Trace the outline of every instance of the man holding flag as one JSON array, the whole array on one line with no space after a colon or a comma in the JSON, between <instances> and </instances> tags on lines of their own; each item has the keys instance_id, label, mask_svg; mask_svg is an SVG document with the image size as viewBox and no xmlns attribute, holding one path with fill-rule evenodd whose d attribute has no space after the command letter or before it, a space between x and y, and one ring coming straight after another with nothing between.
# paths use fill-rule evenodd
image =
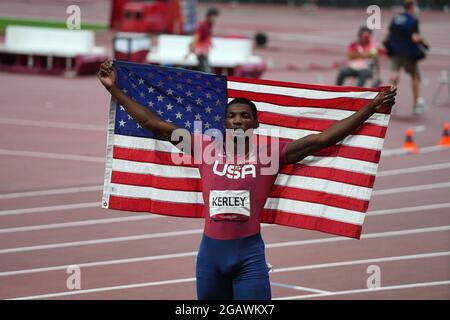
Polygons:
<instances>
[{"instance_id":1,"label":"man holding flag","mask_svg":"<svg viewBox=\"0 0 450 320\"><path fill-rule=\"evenodd\" d=\"M307 157L331 148L344 139L349 146L342 146L342 150L332 151L343 156L359 148L354 141L346 140L348 136L356 133L365 136L354 138L367 144L371 141L376 144L357 158L372 157L374 164L378 161L390 109L395 102L396 88L369 92L372 99L363 98L347 104L344 108L355 108L351 115L317 130L320 122L306 125L314 126L319 133L307 134L297 139L252 143L253 131L259 129L261 120L268 129L267 123L280 116L274 113L268 118L259 109L267 107L267 103L259 102L257 108L250 98L261 100L265 95L274 94L270 86L258 85L268 91L257 94L242 90L250 86L243 78L240 88L234 86L236 80L217 76L184 70L119 62L106 61L101 67L97 77L113 97L112 111L119 110L111 120L114 133L114 156L111 172L106 175L111 186L106 203L112 208L167 214L171 214L167 208L177 208L175 203L184 202L178 207L194 211L201 207L199 214L181 213L177 216L205 217L205 227L197 259L197 294L199 299L272 299L263 241L260 234L260 222L268 222L308 228L355 237L359 237L360 227L337 221L338 227L328 225L331 216L317 218L314 228L309 225L311 220L307 216L300 224L285 213L270 213L266 200L275 195L274 184L282 185L276 175L287 166L294 172L298 163ZM188 163L183 172L189 172L185 180L175 180L175 176L166 178L181 186L183 193L176 193L181 197L186 195L186 199L164 199L164 195L156 195L163 188L166 195L175 194L166 179L159 179L167 173L156 173L152 181L126 168L126 161L140 161L133 164L133 171L144 162L152 162L157 169L170 162L166 155L171 149L160 141L167 141L180 148L179 127L191 128L190 113L197 121L203 121L206 128L222 119L228 134L223 141L207 139L200 133L190 130L187 138L192 137L194 141L182 146L183 151L196 148L196 137L200 137L200 145L205 151L213 145L215 152L212 161L202 161L196 165L200 172L199 178L193 170L193 163ZM332 209L354 218L355 214L349 206L358 207L360 212L367 210L368 202L366 194L366 201L353 200L349 202L337 196L331 200L335 205ZM294 99L287 96L289 90L302 93L309 90L305 84L302 88L283 87L282 95L278 95L277 102L287 104ZM277 164L276 170L267 170L267 162L261 161L259 149L264 149ZM374 178L364 182L363 175L358 173L358 184L369 197ZM193 191L201 191L204 203L188 197ZM138 127L126 127L125 111L129 120L134 119ZM337 93L338 98L328 99L342 104L344 92ZM151 150L141 137L149 137L154 145ZM364 124L366 121L378 123L375 114L379 115L383 125ZM194 115L195 110L205 109L204 113ZM144 198L147 193L152 198L149 203ZM324 90L322 95L332 97L331 93ZM349 179L354 177L347 175L337 179ZM139 189L131 188L130 184L139 185ZM281 210L275 203L271 209ZM294 203L292 196L286 203ZM334 175L342 169L333 169ZM315 202L306 209L315 208ZM357 93L357 97L368 97L361 94ZM148 160L157 153L156 159ZM142 197L137 203L136 197Z\"/></svg>"}]
</instances>

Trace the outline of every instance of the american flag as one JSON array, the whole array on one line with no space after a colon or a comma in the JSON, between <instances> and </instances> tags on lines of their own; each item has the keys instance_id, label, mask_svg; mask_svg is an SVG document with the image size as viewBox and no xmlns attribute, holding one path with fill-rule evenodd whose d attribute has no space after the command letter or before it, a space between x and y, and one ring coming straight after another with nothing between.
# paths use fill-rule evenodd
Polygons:
<instances>
[{"instance_id":1,"label":"american flag","mask_svg":"<svg viewBox=\"0 0 450 320\"><path fill-rule=\"evenodd\" d=\"M298 84L285 82L228 77L175 68L115 61L118 86L131 98L155 112L164 120L193 132L195 121L202 121L204 130L216 128L223 132L224 110L227 102L236 97L245 97L256 103L260 129L255 130L255 134L267 134L274 127L281 140L289 141L323 131L337 121L347 117L367 104L382 88L375 89ZM315 230L359 239L372 191L389 119L390 107L383 112L375 113L351 135L335 145L309 156L297 164L287 165L281 168L265 206L262 222ZM111 99L105 175L102 207L111 209L150 213L181 217L202 218L201 178L196 165L175 165L171 159L171 153L181 153L172 144L141 128L117 101Z\"/></svg>"}]
</instances>

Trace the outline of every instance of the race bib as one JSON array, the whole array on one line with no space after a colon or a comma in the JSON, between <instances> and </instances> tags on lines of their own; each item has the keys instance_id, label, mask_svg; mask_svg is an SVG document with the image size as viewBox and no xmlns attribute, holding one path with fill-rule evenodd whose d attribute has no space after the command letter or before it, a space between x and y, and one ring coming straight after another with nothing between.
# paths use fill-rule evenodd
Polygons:
<instances>
[{"instance_id":1,"label":"race bib","mask_svg":"<svg viewBox=\"0 0 450 320\"><path fill-rule=\"evenodd\" d=\"M211 190L209 198L210 218L213 220L226 220L245 221L249 219L250 215L250 195L248 190Z\"/></svg>"}]
</instances>

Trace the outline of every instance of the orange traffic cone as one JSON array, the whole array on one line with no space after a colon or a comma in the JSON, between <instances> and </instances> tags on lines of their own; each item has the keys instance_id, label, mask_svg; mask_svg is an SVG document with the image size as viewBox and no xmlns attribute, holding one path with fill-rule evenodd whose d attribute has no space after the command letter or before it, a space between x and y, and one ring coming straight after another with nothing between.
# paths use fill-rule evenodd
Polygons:
<instances>
[{"instance_id":1,"label":"orange traffic cone","mask_svg":"<svg viewBox=\"0 0 450 320\"><path fill-rule=\"evenodd\" d=\"M405 136L406 134L405 140L403 145L403 149L410 151L415 153L419 151L413 139L413 130L412 128L408 128L406 131Z\"/></svg>"},{"instance_id":2,"label":"orange traffic cone","mask_svg":"<svg viewBox=\"0 0 450 320\"><path fill-rule=\"evenodd\" d=\"M440 146L449 147L450 147L450 140L449 127L450 127L448 122L447 121L444 125L441 140L440 138L439 144Z\"/></svg>"}]
</instances>

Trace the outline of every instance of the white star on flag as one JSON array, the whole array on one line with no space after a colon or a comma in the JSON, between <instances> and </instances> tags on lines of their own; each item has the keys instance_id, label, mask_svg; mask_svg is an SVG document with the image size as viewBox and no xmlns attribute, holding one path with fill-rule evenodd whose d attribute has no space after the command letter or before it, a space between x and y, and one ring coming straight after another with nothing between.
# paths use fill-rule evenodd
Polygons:
<instances>
[{"instance_id":1,"label":"white star on flag","mask_svg":"<svg viewBox=\"0 0 450 320\"><path fill-rule=\"evenodd\" d=\"M122 128L123 127L125 126L125 121L121 120L120 119L119 124Z\"/></svg>"}]
</instances>

